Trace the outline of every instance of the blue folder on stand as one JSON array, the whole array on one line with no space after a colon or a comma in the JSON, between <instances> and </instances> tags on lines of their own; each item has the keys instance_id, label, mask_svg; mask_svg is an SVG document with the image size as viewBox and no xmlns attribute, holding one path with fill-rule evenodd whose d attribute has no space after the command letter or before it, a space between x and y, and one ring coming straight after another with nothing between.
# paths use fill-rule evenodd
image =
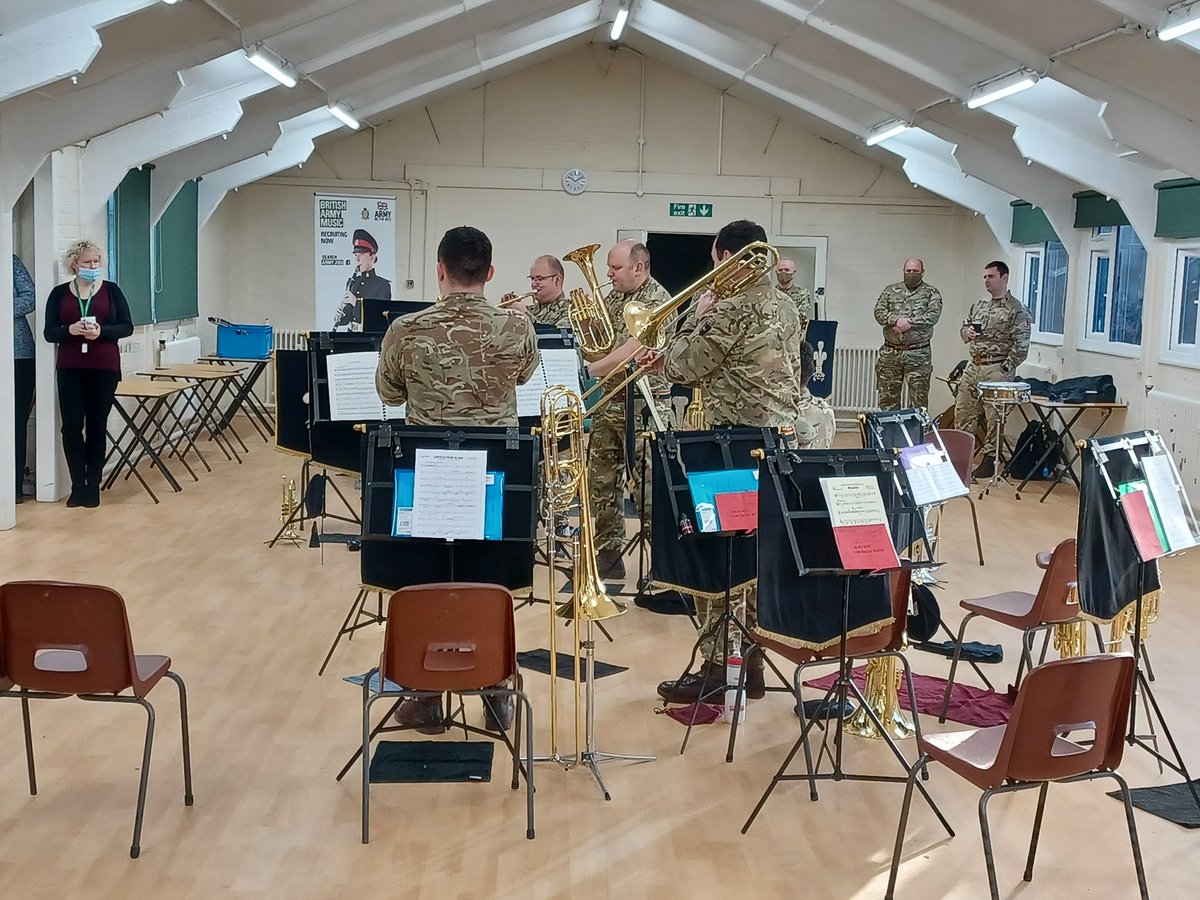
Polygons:
<instances>
[{"instance_id":1,"label":"blue folder on stand","mask_svg":"<svg viewBox=\"0 0 1200 900\"><path fill-rule=\"evenodd\" d=\"M394 469L394 505L392 537L410 537L414 497L415 473L413 469ZM488 471L485 498L484 540L501 540L503 536L503 494L505 475L503 471L492 472Z\"/></svg>"},{"instance_id":2,"label":"blue folder on stand","mask_svg":"<svg viewBox=\"0 0 1200 900\"><path fill-rule=\"evenodd\" d=\"M711 532L721 530L716 510L716 494L735 494L745 492L758 492L758 469L732 469L701 472L688 472L687 478L697 517L697 529L702 532Z\"/></svg>"}]
</instances>

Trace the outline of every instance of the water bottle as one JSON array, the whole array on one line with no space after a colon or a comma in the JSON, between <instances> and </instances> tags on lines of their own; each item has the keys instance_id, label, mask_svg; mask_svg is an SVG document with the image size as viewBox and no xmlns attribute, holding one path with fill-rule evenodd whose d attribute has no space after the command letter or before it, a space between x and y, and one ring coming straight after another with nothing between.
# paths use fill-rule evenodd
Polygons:
<instances>
[{"instance_id":1,"label":"water bottle","mask_svg":"<svg viewBox=\"0 0 1200 900\"><path fill-rule=\"evenodd\" d=\"M739 654L732 654L727 658L725 677L726 687L723 715L724 721L731 724L736 720L739 724L745 721L745 697L743 693L740 697L737 687L741 679L743 660Z\"/></svg>"}]
</instances>

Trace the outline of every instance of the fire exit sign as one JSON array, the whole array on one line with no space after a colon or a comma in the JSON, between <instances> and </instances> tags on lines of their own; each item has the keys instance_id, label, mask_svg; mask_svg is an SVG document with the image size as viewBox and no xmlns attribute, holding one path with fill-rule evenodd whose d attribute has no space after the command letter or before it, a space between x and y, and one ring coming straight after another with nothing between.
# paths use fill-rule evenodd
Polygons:
<instances>
[{"instance_id":1,"label":"fire exit sign","mask_svg":"<svg viewBox=\"0 0 1200 900\"><path fill-rule=\"evenodd\" d=\"M711 218L713 214L713 205L709 203L673 202L669 204L669 215L672 217L688 217Z\"/></svg>"}]
</instances>

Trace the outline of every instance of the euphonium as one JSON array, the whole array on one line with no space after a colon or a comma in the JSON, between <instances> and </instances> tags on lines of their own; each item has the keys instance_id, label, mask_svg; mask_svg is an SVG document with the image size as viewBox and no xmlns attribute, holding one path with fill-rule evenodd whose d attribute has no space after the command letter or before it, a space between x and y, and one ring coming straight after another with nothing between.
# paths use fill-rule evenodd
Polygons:
<instances>
[{"instance_id":1,"label":"euphonium","mask_svg":"<svg viewBox=\"0 0 1200 900\"><path fill-rule=\"evenodd\" d=\"M887 732L894 739L906 739L915 736L915 728L912 722L901 710L898 697L899 675L897 662L894 656L872 658L868 663L864 696L866 702L879 718ZM861 707L844 723L843 730L847 733L863 737L878 739L882 737L867 711Z\"/></svg>"},{"instance_id":2,"label":"euphonium","mask_svg":"<svg viewBox=\"0 0 1200 900\"><path fill-rule=\"evenodd\" d=\"M593 244L578 248L564 255L563 260L575 263L580 269L590 290L573 289L569 294L568 314L577 342L584 353L593 356L609 353L615 344L615 333L594 268L594 256L601 245Z\"/></svg>"}]
</instances>

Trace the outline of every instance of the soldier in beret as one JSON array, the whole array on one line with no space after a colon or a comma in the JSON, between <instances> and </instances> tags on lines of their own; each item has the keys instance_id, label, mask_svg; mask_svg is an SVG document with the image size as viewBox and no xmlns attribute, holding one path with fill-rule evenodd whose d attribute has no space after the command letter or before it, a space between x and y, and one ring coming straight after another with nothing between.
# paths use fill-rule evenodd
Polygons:
<instances>
[{"instance_id":1,"label":"soldier in beret","mask_svg":"<svg viewBox=\"0 0 1200 900\"><path fill-rule=\"evenodd\" d=\"M387 300L392 299L391 282L377 275L374 271L378 256L378 243L370 233L363 229L356 229L353 234L353 254L355 262L355 272L348 280L344 297L335 314L334 331L360 331L362 320L362 299Z\"/></svg>"}]
</instances>

